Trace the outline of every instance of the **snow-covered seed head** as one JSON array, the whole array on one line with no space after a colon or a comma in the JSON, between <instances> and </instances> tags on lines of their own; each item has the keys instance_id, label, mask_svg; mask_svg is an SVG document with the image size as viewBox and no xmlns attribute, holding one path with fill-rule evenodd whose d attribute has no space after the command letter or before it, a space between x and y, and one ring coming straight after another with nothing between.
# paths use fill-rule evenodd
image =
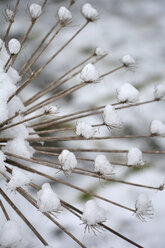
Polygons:
<instances>
[{"instance_id":1,"label":"snow-covered seed head","mask_svg":"<svg viewBox=\"0 0 165 248\"><path fill-rule=\"evenodd\" d=\"M101 57L109 54L108 53L106 50L105 50L99 47L97 49L96 47L94 54L99 57Z\"/></svg>"},{"instance_id":2,"label":"snow-covered seed head","mask_svg":"<svg viewBox=\"0 0 165 248\"><path fill-rule=\"evenodd\" d=\"M63 170L66 174L70 174L72 171L77 165L77 160L74 154L74 153L71 152L67 150L63 150L61 154L58 157L59 161L61 164Z\"/></svg>"},{"instance_id":3,"label":"snow-covered seed head","mask_svg":"<svg viewBox=\"0 0 165 248\"><path fill-rule=\"evenodd\" d=\"M97 130L95 130L97 129L88 124L82 121L79 121L76 126L76 133L78 136L82 136L86 138L87 139L92 138L90 137L94 137L95 134Z\"/></svg>"},{"instance_id":4,"label":"snow-covered seed head","mask_svg":"<svg viewBox=\"0 0 165 248\"><path fill-rule=\"evenodd\" d=\"M135 65L136 62L135 62L134 58L130 55L126 55L122 57L121 62L122 62L124 66L129 67Z\"/></svg>"},{"instance_id":5,"label":"snow-covered seed head","mask_svg":"<svg viewBox=\"0 0 165 248\"><path fill-rule=\"evenodd\" d=\"M48 114L52 115L60 113L59 112L59 106L48 106L44 107L44 112L46 115L50 115Z\"/></svg>"},{"instance_id":6,"label":"snow-covered seed head","mask_svg":"<svg viewBox=\"0 0 165 248\"><path fill-rule=\"evenodd\" d=\"M89 227L93 228L99 224L105 222L106 220L106 213L104 209L99 206L98 205L95 200L90 200L88 201L87 201L84 207L83 212L81 219L85 225L86 224Z\"/></svg>"},{"instance_id":7,"label":"snow-covered seed head","mask_svg":"<svg viewBox=\"0 0 165 248\"><path fill-rule=\"evenodd\" d=\"M34 3L30 5L29 10L29 11L31 18L35 20L36 19L42 14L42 7L39 5L35 3Z\"/></svg>"},{"instance_id":8,"label":"snow-covered seed head","mask_svg":"<svg viewBox=\"0 0 165 248\"><path fill-rule=\"evenodd\" d=\"M8 220L4 225L1 231L0 240L0 245L5 248L12 248L21 247L20 244L22 240L21 229L21 228L15 221L11 220Z\"/></svg>"},{"instance_id":9,"label":"snow-covered seed head","mask_svg":"<svg viewBox=\"0 0 165 248\"><path fill-rule=\"evenodd\" d=\"M154 93L154 98L156 99L160 99L164 97L165 95L165 84L159 84L155 86Z\"/></svg>"},{"instance_id":10,"label":"snow-covered seed head","mask_svg":"<svg viewBox=\"0 0 165 248\"><path fill-rule=\"evenodd\" d=\"M8 48L11 55L16 54L18 54L20 50L21 46L20 42L16 39L14 38L10 40L8 44Z\"/></svg>"},{"instance_id":11,"label":"snow-covered seed head","mask_svg":"<svg viewBox=\"0 0 165 248\"><path fill-rule=\"evenodd\" d=\"M108 160L104 155L98 155L95 160L94 169L97 172L104 176L110 176L112 175L114 171L114 167Z\"/></svg>"},{"instance_id":12,"label":"snow-covered seed head","mask_svg":"<svg viewBox=\"0 0 165 248\"><path fill-rule=\"evenodd\" d=\"M135 211L136 211L135 213L136 217L140 219L142 221L146 221L146 217L147 218L151 219L153 217L154 211L152 204L152 203L145 194L140 194L138 198L135 203Z\"/></svg>"},{"instance_id":13,"label":"snow-covered seed head","mask_svg":"<svg viewBox=\"0 0 165 248\"><path fill-rule=\"evenodd\" d=\"M62 6L58 11L58 17L61 23L64 24L68 24L71 20L72 18L72 14L71 13L66 7Z\"/></svg>"},{"instance_id":14,"label":"snow-covered seed head","mask_svg":"<svg viewBox=\"0 0 165 248\"><path fill-rule=\"evenodd\" d=\"M29 184L32 181L26 176L28 175L25 175L23 171L16 167L14 167L12 171L12 176L10 180L7 185L8 185L8 186L11 190L15 190L16 188L24 186Z\"/></svg>"},{"instance_id":15,"label":"snow-covered seed head","mask_svg":"<svg viewBox=\"0 0 165 248\"><path fill-rule=\"evenodd\" d=\"M6 159L6 158L5 154L1 151L0 152L0 172L2 172L6 171L6 169L4 165L4 163Z\"/></svg>"},{"instance_id":16,"label":"snow-covered seed head","mask_svg":"<svg viewBox=\"0 0 165 248\"><path fill-rule=\"evenodd\" d=\"M57 212L60 210L61 206L60 201L58 197L54 191L52 189L49 183L45 183L44 185L43 183L41 190L37 192L37 203L40 211L43 212L48 212L52 211Z\"/></svg>"},{"instance_id":17,"label":"snow-covered seed head","mask_svg":"<svg viewBox=\"0 0 165 248\"><path fill-rule=\"evenodd\" d=\"M90 83L97 82L99 79L99 74L94 65L90 63L86 65L82 70L80 74L80 78L82 81L83 82Z\"/></svg>"},{"instance_id":18,"label":"snow-covered seed head","mask_svg":"<svg viewBox=\"0 0 165 248\"><path fill-rule=\"evenodd\" d=\"M91 4L87 3L83 5L81 11L82 11L82 15L89 21L93 22L97 20L99 15L97 10L94 8L93 8Z\"/></svg>"},{"instance_id":19,"label":"snow-covered seed head","mask_svg":"<svg viewBox=\"0 0 165 248\"><path fill-rule=\"evenodd\" d=\"M122 126L122 122L120 118L117 113L117 112L112 105L106 105L103 111L103 120L106 125L111 128L121 128Z\"/></svg>"},{"instance_id":20,"label":"snow-covered seed head","mask_svg":"<svg viewBox=\"0 0 165 248\"><path fill-rule=\"evenodd\" d=\"M14 14L13 10L9 9L5 9L4 14L4 15L6 19L6 21L11 22L13 21Z\"/></svg>"},{"instance_id":21,"label":"snow-covered seed head","mask_svg":"<svg viewBox=\"0 0 165 248\"><path fill-rule=\"evenodd\" d=\"M153 120L150 125L150 133L156 135L165 135L165 124L159 120Z\"/></svg>"},{"instance_id":22,"label":"snow-covered seed head","mask_svg":"<svg viewBox=\"0 0 165 248\"><path fill-rule=\"evenodd\" d=\"M142 153L138 148L134 147L130 149L129 150L127 156L127 165L142 166L144 165L143 155Z\"/></svg>"},{"instance_id":23,"label":"snow-covered seed head","mask_svg":"<svg viewBox=\"0 0 165 248\"><path fill-rule=\"evenodd\" d=\"M139 91L132 85L128 83L123 84L121 87L120 87L116 89L116 94L118 101L123 103L124 102L128 102L133 103L138 101L139 99Z\"/></svg>"}]
</instances>

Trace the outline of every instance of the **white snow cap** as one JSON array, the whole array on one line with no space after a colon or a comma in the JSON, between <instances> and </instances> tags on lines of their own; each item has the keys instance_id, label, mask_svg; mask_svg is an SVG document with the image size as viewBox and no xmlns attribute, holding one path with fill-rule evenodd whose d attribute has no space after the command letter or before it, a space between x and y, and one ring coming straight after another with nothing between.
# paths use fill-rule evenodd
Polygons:
<instances>
[{"instance_id":1,"label":"white snow cap","mask_svg":"<svg viewBox=\"0 0 165 248\"><path fill-rule=\"evenodd\" d=\"M21 230L20 226L14 221L12 220L8 220L4 225L0 234L0 244L1 244L3 248L16 248L20 244L22 239Z\"/></svg>"},{"instance_id":2,"label":"white snow cap","mask_svg":"<svg viewBox=\"0 0 165 248\"><path fill-rule=\"evenodd\" d=\"M85 18L89 21L95 21L97 20L99 15L97 10L94 8L93 8L91 4L87 3L83 5L82 8L82 13Z\"/></svg>"},{"instance_id":3,"label":"white snow cap","mask_svg":"<svg viewBox=\"0 0 165 248\"><path fill-rule=\"evenodd\" d=\"M133 103L138 101L139 99L139 91L132 85L128 83L123 84L121 87L120 87L116 89L117 97L118 101L121 102L131 102Z\"/></svg>"},{"instance_id":4,"label":"white snow cap","mask_svg":"<svg viewBox=\"0 0 165 248\"><path fill-rule=\"evenodd\" d=\"M13 19L14 13L11 9L6 9L5 12L7 19L10 21Z\"/></svg>"},{"instance_id":5,"label":"white snow cap","mask_svg":"<svg viewBox=\"0 0 165 248\"><path fill-rule=\"evenodd\" d=\"M42 13L42 7L39 5L35 3L31 4L29 9L31 17L34 19L37 19Z\"/></svg>"},{"instance_id":6,"label":"white snow cap","mask_svg":"<svg viewBox=\"0 0 165 248\"><path fill-rule=\"evenodd\" d=\"M60 201L58 197L55 192L54 193L49 183L46 183L42 185L42 189L37 193L37 199L38 197L37 203L40 211L43 212L55 211L56 213L60 208L61 206Z\"/></svg>"},{"instance_id":7,"label":"white snow cap","mask_svg":"<svg viewBox=\"0 0 165 248\"><path fill-rule=\"evenodd\" d=\"M97 130L93 127L85 122L81 121L77 123L76 128L76 133L78 136L82 136L86 138L87 139L88 139L94 136Z\"/></svg>"},{"instance_id":8,"label":"white snow cap","mask_svg":"<svg viewBox=\"0 0 165 248\"><path fill-rule=\"evenodd\" d=\"M160 99L164 97L165 95L165 84L158 84L157 86L156 84L154 91L154 95L155 99Z\"/></svg>"},{"instance_id":9,"label":"white snow cap","mask_svg":"<svg viewBox=\"0 0 165 248\"><path fill-rule=\"evenodd\" d=\"M82 70L80 74L80 79L84 82L89 83L96 82L99 78L99 74L94 65L90 63L86 65Z\"/></svg>"},{"instance_id":10,"label":"white snow cap","mask_svg":"<svg viewBox=\"0 0 165 248\"><path fill-rule=\"evenodd\" d=\"M14 38L10 40L8 44L8 46L10 54L18 54L20 50L21 46L20 42L16 39Z\"/></svg>"},{"instance_id":11,"label":"white snow cap","mask_svg":"<svg viewBox=\"0 0 165 248\"><path fill-rule=\"evenodd\" d=\"M134 148L129 149L127 156L127 164L129 165L142 166L144 165L143 156L142 152L137 148L134 147Z\"/></svg>"},{"instance_id":12,"label":"white snow cap","mask_svg":"<svg viewBox=\"0 0 165 248\"><path fill-rule=\"evenodd\" d=\"M165 124L159 120L153 120L150 125L150 130L151 134L161 135L165 135Z\"/></svg>"},{"instance_id":13,"label":"white snow cap","mask_svg":"<svg viewBox=\"0 0 165 248\"><path fill-rule=\"evenodd\" d=\"M57 106L48 106L44 107L44 112L47 114L55 114L59 113L59 107Z\"/></svg>"},{"instance_id":14,"label":"white snow cap","mask_svg":"<svg viewBox=\"0 0 165 248\"><path fill-rule=\"evenodd\" d=\"M109 53L105 50L99 47L95 49L95 55L99 57L100 55L100 57L108 54Z\"/></svg>"},{"instance_id":15,"label":"white snow cap","mask_svg":"<svg viewBox=\"0 0 165 248\"><path fill-rule=\"evenodd\" d=\"M134 59L131 55L126 55L122 57L121 62L122 62L124 66L131 66L135 64L136 63Z\"/></svg>"},{"instance_id":16,"label":"white snow cap","mask_svg":"<svg viewBox=\"0 0 165 248\"><path fill-rule=\"evenodd\" d=\"M147 218L151 219L154 213L154 212L153 208L152 203L148 198L148 196L144 194L140 194L138 198L135 203L136 215L140 220L145 221L146 221L146 217Z\"/></svg>"},{"instance_id":17,"label":"white snow cap","mask_svg":"<svg viewBox=\"0 0 165 248\"><path fill-rule=\"evenodd\" d=\"M77 166L77 160L74 154L74 153L71 152L67 150L63 150L61 154L58 157L60 164L61 162L62 168L63 170L69 174L70 174L73 169Z\"/></svg>"},{"instance_id":18,"label":"white snow cap","mask_svg":"<svg viewBox=\"0 0 165 248\"><path fill-rule=\"evenodd\" d=\"M28 175L25 175L23 171L16 167L14 167L12 171L12 176L10 180L7 185L8 185L8 186L11 190L15 190L17 187L21 187L29 184L32 181L26 176Z\"/></svg>"},{"instance_id":19,"label":"white snow cap","mask_svg":"<svg viewBox=\"0 0 165 248\"><path fill-rule=\"evenodd\" d=\"M0 172L2 172L6 171L6 169L4 165L4 163L6 159L6 158L5 154L1 151L0 152Z\"/></svg>"},{"instance_id":20,"label":"white snow cap","mask_svg":"<svg viewBox=\"0 0 165 248\"><path fill-rule=\"evenodd\" d=\"M62 23L66 24L70 22L72 18L72 14L71 13L66 7L62 6L58 11L58 17L61 23Z\"/></svg>"},{"instance_id":21,"label":"white snow cap","mask_svg":"<svg viewBox=\"0 0 165 248\"><path fill-rule=\"evenodd\" d=\"M95 171L100 173L101 174L105 176L109 176L113 174L114 168L113 164L112 166L111 164L106 157L107 156L102 155L98 155L95 160L94 169Z\"/></svg>"},{"instance_id":22,"label":"white snow cap","mask_svg":"<svg viewBox=\"0 0 165 248\"><path fill-rule=\"evenodd\" d=\"M85 224L91 226L99 224L97 223L101 223L105 221L106 221L106 213L104 209L99 206L98 205L95 200L91 200L87 201L84 207L83 212L81 219L84 223Z\"/></svg>"},{"instance_id":23,"label":"white snow cap","mask_svg":"<svg viewBox=\"0 0 165 248\"><path fill-rule=\"evenodd\" d=\"M117 112L112 105L106 105L103 111L103 119L105 124L112 128L120 128L122 127L122 123L119 116L118 116Z\"/></svg>"}]
</instances>

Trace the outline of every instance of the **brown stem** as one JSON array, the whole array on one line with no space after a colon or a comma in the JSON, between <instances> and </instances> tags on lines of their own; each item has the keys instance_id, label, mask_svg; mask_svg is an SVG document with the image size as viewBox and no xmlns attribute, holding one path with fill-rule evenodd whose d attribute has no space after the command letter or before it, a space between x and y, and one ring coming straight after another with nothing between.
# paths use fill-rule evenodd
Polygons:
<instances>
[{"instance_id":1,"label":"brown stem","mask_svg":"<svg viewBox=\"0 0 165 248\"><path fill-rule=\"evenodd\" d=\"M2 201L0 199L0 206L7 221L11 220L10 219L8 214Z\"/></svg>"}]
</instances>

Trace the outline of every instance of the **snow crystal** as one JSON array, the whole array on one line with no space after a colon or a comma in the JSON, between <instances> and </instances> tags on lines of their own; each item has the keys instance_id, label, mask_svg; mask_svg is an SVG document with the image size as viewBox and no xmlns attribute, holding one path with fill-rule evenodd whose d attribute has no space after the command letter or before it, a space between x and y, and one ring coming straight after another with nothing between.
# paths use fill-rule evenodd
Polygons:
<instances>
[{"instance_id":1,"label":"snow crystal","mask_svg":"<svg viewBox=\"0 0 165 248\"><path fill-rule=\"evenodd\" d=\"M121 128L122 124L122 123L117 113L117 112L112 105L106 105L103 111L103 119L105 124L112 128Z\"/></svg>"},{"instance_id":2,"label":"snow crystal","mask_svg":"<svg viewBox=\"0 0 165 248\"><path fill-rule=\"evenodd\" d=\"M36 19L42 14L42 10L41 6L35 3L31 4L29 9L31 17L34 19Z\"/></svg>"},{"instance_id":3,"label":"snow crystal","mask_svg":"<svg viewBox=\"0 0 165 248\"><path fill-rule=\"evenodd\" d=\"M160 99L164 97L165 95L165 84L159 84L155 86L154 94L155 98L156 99Z\"/></svg>"},{"instance_id":4,"label":"snow crystal","mask_svg":"<svg viewBox=\"0 0 165 248\"><path fill-rule=\"evenodd\" d=\"M86 65L82 70L80 74L80 78L83 82L90 83L96 82L99 78L99 74L98 72L93 64L90 63Z\"/></svg>"},{"instance_id":5,"label":"snow crystal","mask_svg":"<svg viewBox=\"0 0 165 248\"><path fill-rule=\"evenodd\" d=\"M0 152L0 172L3 171L3 172L7 170L6 169L4 165L4 160L5 162L6 158L5 154L1 151Z\"/></svg>"},{"instance_id":6,"label":"snow crystal","mask_svg":"<svg viewBox=\"0 0 165 248\"><path fill-rule=\"evenodd\" d=\"M153 208L152 203L145 194L140 194L138 198L135 203L136 215L140 220L145 221L146 218L150 218L151 219L154 213L154 212Z\"/></svg>"},{"instance_id":7,"label":"snow crystal","mask_svg":"<svg viewBox=\"0 0 165 248\"><path fill-rule=\"evenodd\" d=\"M87 3L83 5L82 8L82 13L85 18L89 21L95 21L97 20L99 15L97 10L94 8L93 8L91 4Z\"/></svg>"},{"instance_id":8,"label":"snow crystal","mask_svg":"<svg viewBox=\"0 0 165 248\"><path fill-rule=\"evenodd\" d=\"M81 219L86 225L93 226L103 222L106 221L106 213L104 209L97 205L97 204L94 200L91 200L87 201L84 207L83 212Z\"/></svg>"},{"instance_id":9,"label":"snow crystal","mask_svg":"<svg viewBox=\"0 0 165 248\"><path fill-rule=\"evenodd\" d=\"M108 54L108 52L103 49L99 47L95 49L95 55L99 57L100 55L100 57Z\"/></svg>"},{"instance_id":10,"label":"snow crystal","mask_svg":"<svg viewBox=\"0 0 165 248\"><path fill-rule=\"evenodd\" d=\"M161 135L165 135L165 124L159 120L153 120L150 125L150 130L151 134Z\"/></svg>"},{"instance_id":11,"label":"snow crystal","mask_svg":"<svg viewBox=\"0 0 165 248\"><path fill-rule=\"evenodd\" d=\"M143 156L142 152L137 148L132 148L128 151L127 158L127 164L129 165L133 165L137 166L135 165L140 166L138 165L142 166L144 165Z\"/></svg>"},{"instance_id":12,"label":"snow crystal","mask_svg":"<svg viewBox=\"0 0 165 248\"><path fill-rule=\"evenodd\" d=\"M0 244L1 244L3 248L16 248L20 243L22 239L20 226L14 221L12 220L8 220L4 225L1 232L0 239Z\"/></svg>"},{"instance_id":13,"label":"snow crystal","mask_svg":"<svg viewBox=\"0 0 165 248\"><path fill-rule=\"evenodd\" d=\"M106 156L102 155L98 155L95 160L94 168L96 172L98 172L102 175L107 176L112 175L114 170L114 166L112 166L110 162L107 160Z\"/></svg>"},{"instance_id":14,"label":"snow crystal","mask_svg":"<svg viewBox=\"0 0 165 248\"><path fill-rule=\"evenodd\" d=\"M136 63L134 59L131 55L127 55L123 56L123 58L121 59L121 63L122 62L124 66L131 66L135 64Z\"/></svg>"},{"instance_id":15,"label":"snow crystal","mask_svg":"<svg viewBox=\"0 0 165 248\"><path fill-rule=\"evenodd\" d=\"M120 87L116 89L117 94L117 98L119 102L137 102L139 99L139 91L132 85L128 83L123 84L121 87Z\"/></svg>"},{"instance_id":16,"label":"snow crystal","mask_svg":"<svg viewBox=\"0 0 165 248\"><path fill-rule=\"evenodd\" d=\"M71 13L66 7L62 6L58 11L58 15L60 22L66 24L70 22L72 18L72 14Z\"/></svg>"},{"instance_id":17,"label":"snow crystal","mask_svg":"<svg viewBox=\"0 0 165 248\"><path fill-rule=\"evenodd\" d=\"M46 183L42 185L42 189L37 193L37 199L38 197L37 203L40 211L43 212L55 211L55 212L59 211L59 210L61 206L60 201L58 197L55 192L54 193L49 183Z\"/></svg>"},{"instance_id":18,"label":"snow crystal","mask_svg":"<svg viewBox=\"0 0 165 248\"><path fill-rule=\"evenodd\" d=\"M15 190L17 187L21 187L29 184L31 180L27 177L28 176L24 174L23 171L16 167L14 167L12 171L12 176L10 180L7 185L8 185L8 186L11 190Z\"/></svg>"},{"instance_id":19,"label":"snow crystal","mask_svg":"<svg viewBox=\"0 0 165 248\"><path fill-rule=\"evenodd\" d=\"M63 150L61 154L58 157L60 164L61 162L62 168L65 172L70 173L72 170L73 169L77 166L77 160L74 154L74 153L71 152L67 150Z\"/></svg>"},{"instance_id":20,"label":"snow crystal","mask_svg":"<svg viewBox=\"0 0 165 248\"><path fill-rule=\"evenodd\" d=\"M14 38L10 40L8 44L8 46L10 54L18 54L20 50L21 46L20 42L16 39Z\"/></svg>"},{"instance_id":21,"label":"snow crystal","mask_svg":"<svg viewBox=\"0 0 165 248\"><path fill-rule=\"evenodd\" d=\"M77 123L76 128L76 133L78 136L82 136L86 138L87 139L88 139L94 136L96 132L96 129L90 125L82 121L81 121Z\"/></svg>"}]
</instances>

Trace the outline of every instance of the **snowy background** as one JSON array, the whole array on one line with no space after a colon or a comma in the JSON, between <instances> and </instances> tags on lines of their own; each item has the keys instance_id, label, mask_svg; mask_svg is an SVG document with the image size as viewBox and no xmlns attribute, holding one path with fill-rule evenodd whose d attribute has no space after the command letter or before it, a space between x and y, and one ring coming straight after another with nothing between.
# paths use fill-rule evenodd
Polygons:
<instances>
[{"instance_id":1,"label":"snowy background","mask_svg":"<svg viewBox=\"0 0 165 248\"><path fill-rule=\"evenodd\" d=\"M100 11L100 19L95 23L91 23L87 27L39 76L31 86L22 93L22 97L26 99L33 94L47 82L50 82L59 76L71 66L71 60L75 64L88 56L98 46L103 48L109 51L109 55L101 62L96 66L101 74L119 65L121 57L126 54L130 54L137 60L137 68L133 71L121 71L109 76L99 84L86 87L57 103L61 106L61 114L73 112L79 110L110 103L115 101L115 91L118 86L126 82L131 83L139 89L141 93L140 101L153 98L153 90L155 84L164 82L165 74L164 66L165 62L165 17L164 13L165 5L165 0L100 0L89 1ZM72 176L75 185L94 190L95 193L126 205L134 207L134 203L139 193L143 192L147 193L153 202L155 213L154 218L150 221L146 223L142 223L128 212L119 208L100 202L108 211L108 225L128 237L147 248L161 248L165 247L165 192L158 192L125 186L122 184L103 184L94 179L86 178L81 177L81 185L79 182L79 177ZM154 119L159 119L165 122L164 110L165 106L164 102L161 102L125 110L120 113L125 126L124 133L131 134L142 134L148 132L150 121ZM90 248L96 247L115 248L128 248L132 246L111 234L104 232L95 236L87 233L82 235L83 231L80 221L65 212L58 217L59 222L64 225L83 242ZM148 167L142 171L137 170L133 171L119 169L119 177L125 180L138 183L143 183L149 185L158 186L163 182L165 174L164 159L164 155L145 155ZM43 15L36 25L23 49L16 67L19 68L19 64L26 59L28 54L42 36L56 20L58 7L63 5L67 6L68 1L61 1L49 0ZM165 143L163 138L149 138L144 140L112 140L93 145L105 148L114 148L125 149L136 146L143 150L164 150ZM82 0L78 0L72 9L73 17L73 22L60 33L58 37L40 59L38 63L45 61L52 54L52 50L57 49L77 30L84 21L80 13L80 6L87 1ZM49 222L43 218L41 224L40 231L44 236L49 235L51 240L51 244L58 248L66 247L71 248L77 247L77 245L58 229L53 229ZM24 9L27 3L34 2L32 1L21 1L16 21L11 31L11 37L21 38L29 24L29 19ZM84 202L87 198L76 191L56 185L52 185L57 189L59 195L63 195L63 199L74 204L82 209ZM24 212L36 225L40 214L33 215L34 209L29 212L29 205L25 205ZM8 3L12 6L14 1L0 1L1 10ZM76 82L80 82L78 77L65 85L66 88ZM1 32L4 28L4 21L1 16ZM90 145L85 140L81 147ZM100 121L91 117L90 122ZM18 204L22 205L22 200L18 198ZM71 146L76 146L76 142L72 142ZM40 245L34 242L34 248ZM39 4L43 1L35 1ZM31 235L27 230L27 235ZM91 155L93 159L95 154Z\"/></svg>"}]
</instances>

